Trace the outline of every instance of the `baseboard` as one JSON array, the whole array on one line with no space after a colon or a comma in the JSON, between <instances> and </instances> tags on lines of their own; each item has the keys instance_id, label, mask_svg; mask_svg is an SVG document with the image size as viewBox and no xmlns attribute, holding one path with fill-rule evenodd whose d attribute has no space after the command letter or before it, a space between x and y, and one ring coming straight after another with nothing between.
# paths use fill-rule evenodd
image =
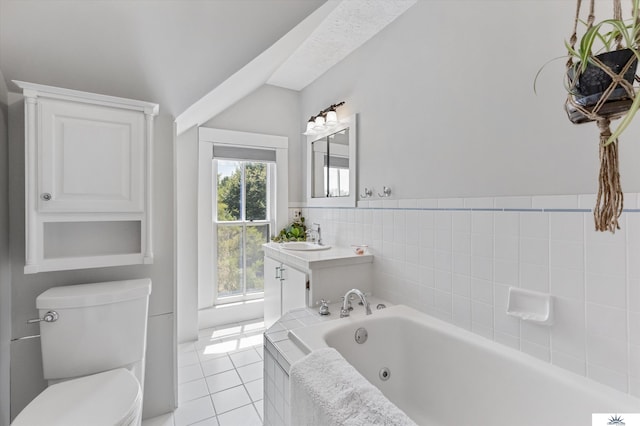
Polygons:
<instances>
[{"instance_id":1,"label":"baseboard","mask_svg":"<svg viewBox=\"0 0 640 426\"><path fill-rule=\"evenodd\" d=\"M231 323L240 322L262 317L264 316L264 304L263 299L258 299L249 301L220 305L208 308L202 309L198 311L198 328L203 329Z\"/></svg>"}]
</instances>

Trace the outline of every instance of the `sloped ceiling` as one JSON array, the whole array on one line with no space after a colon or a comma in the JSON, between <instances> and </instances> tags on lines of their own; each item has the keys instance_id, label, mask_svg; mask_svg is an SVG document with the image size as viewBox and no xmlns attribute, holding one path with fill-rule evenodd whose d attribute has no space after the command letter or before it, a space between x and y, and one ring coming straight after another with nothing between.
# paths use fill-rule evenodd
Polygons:
<instances>
[{"instance_id":1,"label":"sloped ceiling","mask_svg":"<svg viewBox=\"0 0 640 426\"><path fill-rule=\"evenodd\" d=\"M332 10L322 23L302 43L296 50L276 71L266 83L295 90L301 90L319 77L380 31L418 1L416 0L344 0Z\"/></svg>"},{"instance_id":2,"label":"sloped ceiling","mask_svg":"<svg viewBox=\"0 0 640 426\"><path fill-rule=\"evenodd\" d=\"M323 0L55 0L0 0L0 68L10 90L17 91L11 80L19 80L85 91L158 102L164 112L176 116L228 78L277 41L322 4Z\"/></svg>"},{"instance_id":3,"label":"sloped ceiling","mask_svg":"<svg viewBox=\"0 0 640 426\"><path fill-rule=\"evenodd\" d=\"M295 90L301 90L407 10L417 0L20 0L0 0L0 71L12 91L18 91L11 79L160 103L162 111L176 117L178 133L208 120L263 84L267 83Z\"/></svg>"},{"instance_id":4,"label":"sloped ceiling","mask_svg":"<svg viewBox=\"0 0 640 426\"><path fill-rule=\"evenodd\" d=\"M380 31L414 4L418 0L328 0L287 34L224 82L205 95L176 118L176 127L178 135L191 127L202 124L265 83L300 91Z\"/></svg>"}]
</instances>

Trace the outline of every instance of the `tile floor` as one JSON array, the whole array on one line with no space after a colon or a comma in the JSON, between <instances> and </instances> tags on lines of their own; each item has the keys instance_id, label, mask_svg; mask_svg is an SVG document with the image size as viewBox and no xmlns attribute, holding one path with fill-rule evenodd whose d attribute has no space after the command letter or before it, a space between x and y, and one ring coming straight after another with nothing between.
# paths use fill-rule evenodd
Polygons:
<instances>
[{"instance_id":1,"label":"tile floor","mask_svg":"<svg viewBox=\"0 0 640 426\"><path fill-rule=\"evenodd\" d=\"M224 426L262 426L263 410L263 340L264 324L261 318L254 320L201 330L198 342L182 344L178 349L178 392L179 406L175 412L143 421L143 426L184 426L191 425Z\"/></svg>"}]
</instances>

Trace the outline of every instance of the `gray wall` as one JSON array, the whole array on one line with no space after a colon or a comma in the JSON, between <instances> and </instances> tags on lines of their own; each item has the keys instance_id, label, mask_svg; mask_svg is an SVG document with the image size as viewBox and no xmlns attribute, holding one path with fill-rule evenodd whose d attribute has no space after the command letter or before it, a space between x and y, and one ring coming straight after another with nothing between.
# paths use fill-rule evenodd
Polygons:
<instances>
[{"instance_id":1,"label":"gray wall","mask_svg":"<svg viewBox=\"0 0 640 426\"><path fill-rule=\"evenodd\" d=\"M197 308L198 304L197 259L197 230L194 226L197 218L197 198L192 195L197 188L198 142L197 129L193 128L176 138L176 194L178 202L176 209L176 220L178 232L177 241L178 245L177 264L178 341L192 340L197 337ZM298 92L267 85L265 85L201 126L208 127L289 137L289 175L294 177L289 179L289 198L298 201L302 196L303 181L299 178L302 174L300 143L300 125L296 118L299 111L299 96Z\"/></svg>"},{"instance_id":2,"label":"gray wall","mask_svg":"<svg viewBox=\"0 0 640 426\"><path fill-rule=\"evenodd\" d=\"M9 377L10 371L11 308L11 269L9 249L9 221L8 198L8 120L7 89L0 70L0 426L9 425L10 387Z\"/></svg>"},{"instance_id":3,"label":"gray wall","mask_svg":"<svg viewBox=\"0 0 640 426\"><path fill-rule=\"evenodd\" d=\"M568 121L562 107L566 95L562 83L564 60L555 61L545 68L537 85L538 95L533 93L533 80L540 66L551 59L566 54L563 43L569 35L575 10L575 1L438 1L419 2L380 33L301 92L300 124L320 109L337 101L346 100L346 105L338 111L340 115L359 113L359 188L366 186L381 191L383 185L392 186L395 199L413 198L594 193L597 188L598 158L598 131L594 124L575 126ZM624 191L640 192L640 169L634 166L640 156L640 120L636 120L622 137L620 146L622 183ZM603 19L604 12L599 8L598 17Z\"/></svg>"},{"instance_id":4,"label":"gray wall","mask_svg":"<svg viewBox=\"0 0 640 426\"><path fill-rule=\"evenodd\" d=\"M12 278L12 336L14 340L11 345L11 416L15 417L19 412L45 385L42 379L39 339L19 340L14 339L39 334L38 325L27 325L26 320L36 316L35 300L38 294L51 287L93 282L147 277L151 278L153 285L149 310L146 375L144 401L144 416L149 417L173 410L175 405L174 388L174 363L175 351L174 330L174 258L173 223L173 117L161 112L155 121L153 198L154 210L154 264L41 273L29 275L23 274L24 260L24 103L19 95L9 94L15 101L9 104L9 198Z\"/></svg>"},{"instance_id":5,"label":"gray wall","mask_svg":"<svg viewBox=\"0 0 640 426\"><path fill-rule=\"evenodd\" d=\"M175 145L176 219L176 270L177 276L176 293L177 315L177 339L179 343L198 340L198 294L197 290L198 276L198 226L197 207L198 185L198 130L196 126L176 137Z\"/></svg>"},{"instance_id":6,"label":"gray wall","mask_svg":"<svg viewBox=\"0 0 640 426\"><path fill-rule=\"evenodd\" d=\"M301 133L302 125L297 119L300 110L299 97L299 92L268 85L264 85L260 88L209 121L203 124L202 127L208 127L289 137L289 200L301 200L304 181L298 177L302 176L301 149Z\"/></svg>"}]
</instances>

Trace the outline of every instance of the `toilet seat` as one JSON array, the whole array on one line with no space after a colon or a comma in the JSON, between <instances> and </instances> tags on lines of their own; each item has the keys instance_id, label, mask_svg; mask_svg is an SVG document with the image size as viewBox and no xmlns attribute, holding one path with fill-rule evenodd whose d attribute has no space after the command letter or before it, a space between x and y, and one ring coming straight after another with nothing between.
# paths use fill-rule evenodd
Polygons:
<instances>
[{"instance_id":1,"label":"toilet seat","mask_svg":"<svg viewBox=\"0 0 640 426\"><path fill-rule=\"evenodd\" d=\"M60 426L84 426L89 425L120 426L133 424L141 416L142 394L140 385L132 373L123 368L105 372L66 381L50 386L37 396L15 419L11 426L31 426L35 425Z\"/></svg>"}]
</instances>

